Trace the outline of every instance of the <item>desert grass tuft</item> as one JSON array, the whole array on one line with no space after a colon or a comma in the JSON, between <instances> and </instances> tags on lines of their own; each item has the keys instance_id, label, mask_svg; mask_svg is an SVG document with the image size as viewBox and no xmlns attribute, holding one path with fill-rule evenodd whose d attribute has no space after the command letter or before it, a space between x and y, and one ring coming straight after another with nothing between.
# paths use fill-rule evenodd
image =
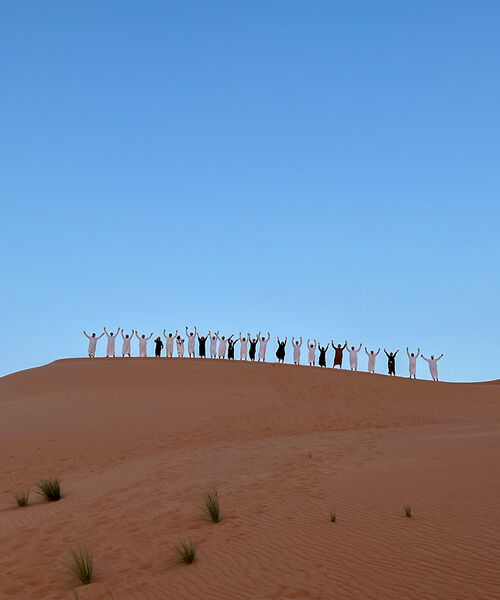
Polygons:
<instances>
[{"instance_id":1,"label":"desert grass tuft","mask_svg":"<svg viewBox=\"0 0 500 600\"><path fill-rule=\"evenodd\" d=\"M178 556L178 561L187 564L191 564L195 561L197 552L197 548L195 542L185 542L183 541L176 549Z\"/></svg>"},{"instance_id":2,"label":"desert grass tuft","mask_svg":"<svg viewBox=\"0 0 500 600\"><path fill-rule=\"evenodd\" d=\"M336 513L332 512L330 514L330 521L332 522L336 522Z\"/></svg>"},{"instance_id":3,"label":"desert grass tuft","mask_svg":"<svg viewBox=\"0 0 500 600\"><path fill-rule=\"evenodd\" d=\"M15 493L14 496L15 499L18 507L25 507L28 505L30 492L29 490L27 491L23 491Z\"/></svg>"},{"instance_id":4,"label":"desert grass tuft","mask_svg":"<svg viewBox=\"0 0 500 600\"><path fill-rule=\"evenodd\" d=\"M219 523L222 519L220 511L220 505L218 496L217 491L205 493L203 503L206 510L211 520L215 523Z\"/></svg>"},{"instance_id":5,"label":"desert grass tuft","mask_svg":"<svg viewBox=\"0 0 500 600\"><path fill-rule=\"evenodd\" d=\"M405 505L404 508L404 510L406 517L411 518L412 518L411 506L409 505Z\"/></svg>"},{"instance_id":6,"label":"desert grass tuft","mask_svg":"<svg viewBox=\"0 0 500 600\"><path fill-rule=\"evenodd\" d=\"M57 479L48 479L46 480L41 480L38 485L39 489L38 494L42 496L49 501L57 501L61 498L60 481Z\"/></svg>"},{"instance_id":7,"label":"desert grass tuft","mask_svg":"<svg viewBox=\"0 0 500 600\"><path fill-rule=\"evenodd\" d=\"M77 577L81 584L86 585L92 581L93 573L93 558L91 553L87 548L82 546L77 550L71 550L72 561L71 570L73 574Z\"/></svg>"}]
</instances>

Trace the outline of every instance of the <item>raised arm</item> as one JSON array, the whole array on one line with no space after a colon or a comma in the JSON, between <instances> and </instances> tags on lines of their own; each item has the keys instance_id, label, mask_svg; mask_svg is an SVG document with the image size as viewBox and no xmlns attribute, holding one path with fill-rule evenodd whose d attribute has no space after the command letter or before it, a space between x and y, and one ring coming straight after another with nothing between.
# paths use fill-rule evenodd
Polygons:
<instances>
[{"instance_id":1,"label":"raised arm","mask_svg":"<svg viewBox=\"0 0 500 600\"><path fill-rule=\"evenodd\" d=\"M287 343L287 335L285 338L285 346Z\"/></svg>"},{"instance_id":2,"label":"raised arm","mask_svg":"<svg viewBox=\"0 0 500 600\"><path fill-rule=\"evenodd\" d=\"M85 331L86 330L83 330L83 334L89 339L92 337L88 335Z\"/></svg>"},{"instance_id":3,"label":"raised arm","mask_svg":"<svg viewBox=\"0 0 500 600\"><path fill-rule=\"evenodd\" d=\"M116 333L116 337L120 331L124 332L123 331L119 326Z\"/></svg>"},{"instance_id":4,"label":"raised arm","mask_svg":"<svg viewBox=\"0 0 500 600\"><path fill-rule=\"evenodd\" d=\"M389 356L389 355L384 347L384 353L385 353L388 358Z\"/></svg>"},{"instance_id":5,"label":"raised arm","mask_svg":"<svg viewBox=\"0 0 500 600\"><path fill-rule=\"evenodd\" d=\"M294 343L294 336L292 336L292 346Z\"/></svg>"},{"instance_id":6,"label":"raised arm","mask_svg":"<svg viewBox=\"0 0 500 600\"><path fill-rule=\"evenodd\" d=\"M359 348L358 346L357 352L359 352L360 351L362 347L362 343L360 343Z\"/></svg>"},{"instance_id":7,"label":"raised arm","mask_svg":"<svg viewBox=\"0 0 500 600\"><path fill-rule=\"evenodd\" d=\"M151 332L150 336L149 336L145 339L148 340L153 336L153 332Z\"/></svg>"},{"instance_id":8,"label":"raised arm","mask_svg":"<svg viewBox=\"0 0 500 600\"><path fill-rule=\"evenodd\" d=\"M166 329L164 328L163 332L163 336L166 338L167 338Z\"/></svg>"},{"instance_id":9,"label":"raised arm","mask_svg":"<svg viewBox=\"0 0 500 600\"><path fill-rule=\"evenodd\" d=\"M261 341L261 334L260 330L257 334L257 337L258 341Z\"/></svg>"},{"instance_id":10,"label":"raised arm","mask_svg":"<svg viewBox=\"0 0 500 600\"><path fill-rule=\"evenodd\" d=\"M188 332L188 327L187 325L185 329L186 331L186 335L188 336L189 335Z\"/></svg>"},{"instance_id":11,"label":"raised arm","mask_svg":"<svg viewBox=\"0 0 500 600\"><path fill-rule=\"evenodd\" d=\"M178 335L178 331L176 328L175 336L173 337L177 337Z\"/></svg>"},{"instance_id":12,"label":"raised arm","mask_svg":"<svg viewBox=\"0 0 500 600\"><path fill-rule=\"evenodd\" d=\"M105 326L103 329L104 329L104 334L105 332L106 336L110 336L109 335L107 331Z\"/></svg>"},{"instance_id":13,"label":"raised arm","mask_svg":"<svg viewBox=\"0 0 500 600\"><path fill-rule=\"evenodd\" d=\"M125 339L124 333L122 329L121 333L122 339Z\"/></svg>"},{"instance_id":14,"label":"raised arm","mask_svg":"<svg viewBox=\"0 0 500 600\"><path fill-rule=\"evenodd\" d=\"M417 359L420 354L420 349L419 347L416 355L416 357Z\"/></svg>"},{"instance_id":15,"label":"raised arm","mask_svg":"<svg viewBox=\"0 0 500 600\"><path fill-rule=\"evenodd\" d=\"M395 353L394 354L394 358L396 356L399 351L399 348L398 351L397 349Z\"/></svg>"},{"instance_id":16,"label":"raised arm","mask_svg":"<svg viewBox=\"0 0 500 600\"><path fill-rule=\"evenodd\" d=\"M347 346L347 340L345 340L345 343L342 349L342 350L346 350L345 349Z\"/></svg>"},{"instance_id":17,"label":"raised arm","mask_svg":"<svg viewBox=\"0 0 500 600\"><path fill-rule=\"evenodd\" d=\"M301 335L300 340L299 347L301 347L303 342L302 337Z\"/></svg>"},{"instance_id":18,"label":"raised arm","mask_svg":"<svg viewBox=\"0 0 500 600\"><path fill-rule=\"evenodd\" d=\"M380 351L380 347L375 354L376 357L379 353Z\"/></svg>"},{"instance_id":19,"label":"raised arm","mask_svg":"<svg viewBox=\"0 0 500 600\"><path fill-rule=\"evenodd\" d=\"M139 339L140 341L140 336L139 336L137 331L135 331L135 334L138 340Z\"/></svg>"},{"instance_id":20,"label":"raised arm","mask_svg":"<svg viewBox=\"0 0 500 600\"><path fill-rule=\"evenodd\" d=\"M314 340L314 349L318 348L317 347L317 342L318 341Z\"/></svg>"},{"instance_id":21,"label":"raised arm","mask_svg":"<svg viewBox=\"0 0 500 600\"><path fill-rule=\"evenodd\" d=\"M216 332L215 335L218 340L220 340L219 333L220 332Z\"/></svg>"},{"instance_id":22,"label":"raised arm","mask_svg":"<svg viewBox=\"0 0 500 600\"><path fill-rule=\"evenodd\" d=\"M195 329L195 336L199 335L198 334L197 329L196 325L194 329Z\"/></svg>"},{"instance_id":23,"label":"raised arm","mask_svg":"<svg viewBox=\"0 0 500 600\"><path fill-rule=\"evenodd\" d=\"M250 337L250 332L247 332L247 339L249 340L251 336Z\"/></svg>"},{"instance_id":24,"label":"raised arm","mask_svg":"<svg viewBox=\"0 0 500 600\"><path fill-rule=\"evenodd\" d=\"M438 361L445 355L443 353L435 360Z\"/></svg>"},{"instance_id":25,"label":"raised arm","mask_svg":"<svg viewBox=\"0 0 500 600\"><path fill-rule=\"evenodd\" d=\"M408 347L406 347L406 350L408 358L410 358L410 355Z\"/></svg>"},{"instance_id":26,"label":"raised arm","mask_svg":"<svg viewBox=\"0 0 500 600\"><path fill-rule=\"evenodd\" d=\"M268 330L268 334L267 341L269 341L271 336L270 332Z\"/></svg>"},{"instance_id":27,"label":"raised arm","mask_svg":"<svg viewBox=\"0 0 500 600\"><path fill-rule=\"evenodd\" d=\"M327 351L330 344L328 343L325 349L325 353Z\"/></svg>"},{"instance_id":28,"label":"raised arm","mask_svg":"<svg viewBox=\"0 0 500 600\"><path fill-rule=\"evenodd\" d=\"M96 337L97 340L103 337L104 335L104 331L101 335Z\"/></svg>"},{"instance_id":29,"label":"raised arm","mask_svg":"<svg viewBox=\"0 0 500 600\"><path fill-rule=\"evenodd\" d=\"M366 345L365 347L365 352L368 356L369 355Z\"/></svg>"}]
</instances>

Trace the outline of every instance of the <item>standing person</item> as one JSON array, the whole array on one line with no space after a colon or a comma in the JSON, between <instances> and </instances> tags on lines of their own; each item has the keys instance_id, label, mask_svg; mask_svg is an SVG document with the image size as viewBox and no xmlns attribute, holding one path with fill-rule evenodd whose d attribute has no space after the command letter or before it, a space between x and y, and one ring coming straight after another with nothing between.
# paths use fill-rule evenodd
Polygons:
<instances>
[{"instance_id":1,"label":"standing person","mask_svg":"<svg viewBox=\"0 0 500 600\"><path fill-rule=\"evenodd\" d=\"M350 369L354 371L357 371L358 363L358 353L360 350L362 346L361 342L360 344L357 350L356 350L354 346L351 346L351 348L347 347L347 349L349 353Z\"/></svg>"},{"instance_id":2,"label":"standing person","mask_svg":"<svg viewBox=\"0 0 500 600\"><path fill-rule=\"evenodd\" d=\"M225 357L226 350L227 346L227 342L228 340L224 337L226 336L219 336L217 333L217 338L219 341L218 358L220 359L224 359ZM231 335L232 339L233 335Z\"/></svg>"},{"instance_id":3,"label":"standing person","mask_svg":"<svg viewBox=\"0 0 500 600\"><path fill-rule=\"evenodd\" d=\"M249 353L249 357L251 361L255 361L258 339L256 338L251 339L250 333L248 333L248 337L250 345Z\"/></svg>"},{"instance_id":4,"label":"standing person","mask_svg":"<svg viewBox=\"0 0 500 600\"><path fill-rule=\"evenodd\" d=\"M161 357L161 352L164 346L160 336L159 336L154 340L155 342L155 357Z\"/></svg>"},{"instance_id":5,"label":"standing person","mask_svg":"<svg viewBox=\"0 0 500 600\"><path fill-rule=\"evenodd\" d=\"M169 357L173 357L173 355L174 341L178 334L178 330L177 329L174 336L171 332L170 332L167 337L166 332L164 328L163 333L163 334L165 338L166 356Z\"/></svg>"},{"instance_id":6,"label":"standing person","mask_svg":"<svg viewBox=\"0 0 500 600\"><path fill-rule=\"evenodd\" d=\"M106 327L104 327L104 332L106 335L108 339L107 344L107 348L106 357L115 357L115 347L116 337L119 333L120 332L120 328L118 328L116 334L112 332L108 333L106 329Z\"/></svg>"},{"instance_id":7,"label":"standing person","mask_svg":"<svg viewBox=\"0 0 500 600\"><path fill-rule=\"evenodd\" d=\"M277 338L278 346L276 353L276 356L278 360L278 363L284 363L285 355L285 348L287 341L287 337L285 337L285 340L281 342L280 341L279 337Z\"/></svg>"},{"instance_id":8,"label":"standing person","mask_svg":"<svg viewBox=\"0 0 500 600\"><path fill-rule=\"evenodd\" d=\"M394 376L396 375L395 368L395 358L398 352L399 352L399 348L394 354L393 352L387 353L386 349L384 347L384 351L388 359L388 374Z\"/></svg>"},{"instance_id":9,"label":"standing person","mask_svg":"<svg viewBox=\"0 0 500 600\"><path fill-rule=\"evenodd\" d=\"M330 344L329 345L328 343L326 347L322 347L318 342L319 356L319 366L322 367L326 367L326 353Z\"/></svg>"},{"instance_id":10,"label":"standing person","mask_svg":"<svg viewBox=\"0 0 500 600\"><path fill-rule=\"evenodd\" d=\"M312 340L314 341L314 345L310 343L310 339L309 338L307 342L308 348L308 357L309 365L311 366L315 366L315 353L317 345L317 344L316 340Z\"/></svg>"},{"instance_id":11,"label":"standing person","mask_svg":"<svg viewBox=\"0 0 500 600\"><path fill-rule=\"evenodd\" d=\"M195 342L197 334L197 330L195 325L195 329L194 333L192 332L188 333L188 326L186 326L186 334L188 342L188 356L191 358L195 358Z\"/></svg>"},{"instance_id":12,"label":"standing person","mask_svg":"<svg viewBox=\"0 0 500 600\"><path fill-rule=\"evenodd\" d=\"M342 347L340 343L336 347L332 339L331 344L332 342L332 348L336 349L335 350L335 353L333 367L338 366L342 369L343 352L347 346L347 340L345 340L345 344Z\"/></svg>"},{"instance_id":13,"label":"standing person","mask_svg":"<svg viewBox=\"0 0 500 600\"><path fill-rule=\"evenodd\" d=\"M261 359L264 363L265 361L267 345L267 344L270 339L270 332L268 332L268 336L267 339L263 337L261 337L261 332L259 332L256 338L260 341L259 352L258 360L260 363Z\"/></svg>"},{"instance_id":14,"label":"standing person","mask_svg":"<svg viewBox=\"0 0 500 600\"><path fill-rule=\"evenodd\" d=\"M422 358L428 362L430 373L433 380L434 381L438 382L439 381L438 374L438 370L437 361L438 361L443 357L443 353L437 358L435 358L434 355L431 355L430 359L428 359L422 355Z\"/></svg>"},{"instance_id":15,"label":"standing person","mask_svg":"<svg viewBox=\"0 0 500 600\"><path fill-rule=\"evenodd\" d=\"M407 346L406 350L409 361L409 377L411 380L412 376L415 380L416 378L416 361L418 357L420 354L420 349L419 347L416 355L413 353L409 353L409 350Z\"/></svg>"},{"instance_id":16,"label":"standing person","mask_svg":"<svg viewBox=\"0 0 500 600\"><path fill-rule=\"evenodd\" d=\"M249 333L247 338L243 337L242 339L240 331L238 340L240 341L240 360L247 360L248 350L248 338L250 337Z\"/></svg>"},{"instance_id":17,"label":"standing person","mask_svg":"<svg viewBox=\"0 0 500 600\"><path fill-rule=\"evenodd\" d=\"M292 338L292 343L294 355L294 364L296 365L300 365L300 357L302 342L302 337L300 337L300 344L298 340L295 341L293 336Z\"/></svg>"},{"instance_id":18,"label":"standing person","mask_svg":"<svg viewBox=\"0 0 500 600\"><path fill-rule=\"evenodd\" d=\"M217 358L217 343L219 331L213 334L209 331L210 345L210 357L213 359Z\"/></svg>"},{"instance_id":19,"label":"standing person","mask_svg":"<svg viewBox=\"0 0 500 600\"><path fill-rule=\"evenodd\" d=\"M152 337L153 333L153 332L146 338L144 333L140 338L137 331L134 332L136 336L139 341L139 356L142 357L147 357L147 341Z\"/></svg>"},{"instance_id":20,"label":"standing person","mask_svg":"<svg viewBox=\"0 0 500 600\"><path fill-rule=\"evenodd\" d=\"M206 357L206 342L209 337L209 335L205 336L200 336L198 332L197 334L199 345L199 355L202 359Z\"/></svg>"},{"instance_id":21,"label":"standing person","mask_svg":"<svg viewBox=\"0 0 500 600\"><path fill-rule=\"evenodd\" d=\"M129 337L129 334L124 335L123 330L122 328L121 335L123 340L122 349L122 357L128 356L129 358L131 355L131 338L134 334L134 330L133 329Z\"/></svg>"},{"instance_id":22,"label":"standing person","mask_svg":"<svg viewBox=\"0 0 500 600\"><path fill-rule=\"evenodd\" d=\"M183 358L185 349L184 344L185 340L181 338L179 334L176 338L176 342L178 357Z\"/></svg>"},{"instance_id":23,"label":"standing person","mask_svg":"<svg viewBox=\"0 0 500 600\"><path fill-rule=\"evenodd\" d=\"M234 349L235 345L238 341L238 339L234 340L232 340L233 335L232 334L228 340L228 354L227 358L230 360L234 360Z\"/></svg>"},{"instance_id":24,"label":"standing person","mask_svg":"<svg viewBox=\"0 0 500 600\"><path fill-rule=\"evenodd\" d=\"M372 350L369 353L367 349L365 346L365 351L368 357L368 372L371 373L375 373L375 366L376 358L380 351L380 347L376 353Z\"/></svg>"},{"instance_id":25,"label":"standing person","mask_svg":"<svg viewBox=\"0 0 500 600\"><path fill-rule=\"evenodd\" d=\"M97 337L95 332L90 335L90 337L84 330L83 333L88 339L89 340L88 353L89 358L95 358L96 348L97 341L105 335L104 332L99 336L98 335Z\"/></svg>"}]
</instances>

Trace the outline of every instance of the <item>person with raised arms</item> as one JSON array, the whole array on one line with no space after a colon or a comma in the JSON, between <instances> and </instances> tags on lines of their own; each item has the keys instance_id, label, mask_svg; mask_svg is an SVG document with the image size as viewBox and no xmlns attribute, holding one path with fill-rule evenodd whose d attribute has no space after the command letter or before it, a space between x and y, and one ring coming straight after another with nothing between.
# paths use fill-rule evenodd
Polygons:
<instances>
[{"instance_id":1,"label":"person with raised arms","mask_svg":"<svg viewBox=\"0 0 500 600\"><path fill-rule=\"evenodd\" d=\"M260 363L261 359L265 363L267 345L269 340L270 340L270 332L268 332L268 337L266 338L261 336L261 332L259 332L256 338L260 341L259 352L258 360Z\"/></svg>"},{"instance_id":2,"label":"person with raised arms","mask_svg":"<svg viewBox=\"0 0 500 600\"><path fill-rule=\"evenodd\" d=\"M250 333L248 333L248 338L250 345L249 353L249 357L251 361L255 361L255 360L257 349L258 338L251 338Z\"/></svg>"},{"instance_id":3,"label":"person with raised arms","mask_svg":"<svg viewBox=\"0 0 500 600\"><path fill-rule=\"evenodd\" d=\"M371 373L375 373L375 368L376 358L380 351L380 347L375 353L372 349L369 353L366 347L365 348L365 353L367 354L368 358L368 372Z\"/></svg>"},{"instance_id":4,"label":"person with raised arms","mask_svg":"<svg viewBox=\"0 0 500 600\"><path fill-rule=\"evenodd\" d=\"M395 363L395 358L398 352L399 352L399 348L396 352L392 352L388 353L384 347L384 351L388 359L388 374L392 376L396 376Z\"/></svg>"},{"instance_id":5,"label":"person with raised arms","mask_svg":"<svg viewBox=\"0 0 500 600\"><path fill-rule=\"evenodd\" d=\"M311 366L315 366L315 353L317 346L317 341L313 339L314 343L314 344L309 343L311 342L309 338L307 342L308 348L308 357L309 365Z\"/></svg>"},{"instance_id":6,"label":"person with raised arms","mask_svg":"<svg viewBox=\"0 0 500 600\"><path fill-rule=\"evenodd\" d=\"M302 337L300 337L300 342L292 337L292 344L294 356L294 364L296 365L300 365L300 358L302 342Z\"/></svg>"},{"instance_id":7,"label":"person with raised arms","mask_svg":"<svg viewBox=\"0 0 500 600\"><path fill-rule=\"evenodd\" d=\"M185 340L180 337L182 336L178 335L177 334L176 341L176 342L178 357L183 358L184 356L185 348L184 344Z\"/></svg>"},{"instance_id":8,"label":"person with raised arms","mask_svg":"<svg viewBox=\"0 0 500 600\"><path fill-rule=\"evenodd\" d=\"M161 352L164 346L160 336L159 336L154 340L155 344L155 357L161 357Z\"/></svg>"},{"instance_id":9,"label":"person with raised arms","mask_svg":"<svg viewBox=\"0 0 500 600\"><path fill-rule=\"evenodd\" d=\"M412 352L413 353L409 353L409 349L407 346L406 350L409 361L409 378L412 379L410 378L416 379L416 363L417 359L420 354L420 349L419 347L416 355Z\"/></svg>"},{"instance_id":10,"label":"person with raised arms","mask_svg":"<svg viewBox=\"0 0 500 600\"><path fill-rule=\"evenodd\" d=\"M328 345L326 347L322 347L318 341L319 359L318 363L320 367L326 367L326 353L330 344L326 344Z\"/></svg>"},{"instance_id":11,"label":"person with raised arms","mask_svg":"<svg viewBox=\"0 0 500 600\"><path fill-rule=\"evenodd\" d=\"M96 336L95 332L90 335L87 334L84 329L83 334L89 339L88 354L89 358L95 358L96 349L97 341L105 335L104 331L100 336Z\"/></svg>"},{"instance_id":12,"label":"person with raised arms","mask_svg":"<svg viewBox=\"0 0 500 600\"><path fill-rule=\"evenodd\" d=\"M186 326L186 334L188 342L188 356L191 358L195 358L195 342L197 334L197 330L195 325L195 329L194 333L192 332L188 333L188 326Z\"/></svg>"},{"instance_id":13,"label":"person with raised arms","mask_svg":"<svg viewBox=\"0 0 500 600\"><path fill-rule=\"evenodd\" d=\"M131 355L131 338L134 334L134 330L132 330L131 334L125 334L125 336L122 328L121 335L123 340L122 349L122 357L128 356L129 358Z\"/></svg>"},{"instance_id":14,"label":"person with raised arms","mask_svg":"<svg viewBox=\"0 0 500 600\"><path fill-rule=\"evenodd\" d=\"M343 351L346 349L347 345L347 340L345 340L345 342L344 346L341 346L341 344L335 345L333 341L331 339L332 347L335 351L335 353L333 367L338 366L342 369Z\"/></svg>"},{"instance_id":15,"label":"person with raised arms","mask_svg":"<svg viewBox=\"0 0 500 600\"><path fill-rule=\"evenodd\" d=\"M121 328L118 328L116 334L112 332L108 333L106 329L106 327L104 327L104 332L106 335L108 339L107 344L107 350L106 357L115 357L115 346L116 338L119 333Z\"/></svg>"},{"instance_id":16,"label":"person with raised arms","mask_svg":"<svg viewBox=\"0 0 500 600\"><path fill-rule=\"evenodd\" d=\"M240 331L238 341L240 341L240 360L247 360L248 350L248 343L249 335L248 333L248 337L241 337L241 333Z\"/></svg>"},{"instance_id":17,"label":"person with raised arms","mask_svg":"<svg viewBox=\"0 0 500 600\"><path fill-rule=\"evenodd\" d=\"M279 337L277 338L278 346L276 353L276 356L278 360L278 363L284 363L285 355L285 349L287 341L287 337L286 336L284 341L280 341Z\"/></svg>"},{"instance_id":18,"label":"person with raised arms","mask_svg":"<svg viewBox=\"0 0 500 600\"><path fill-rule=\"evenodd\" d=\"M152 337L153 333L153 332L146 338L145 334L143 334L140 338L137 331L134 332L136 336L139 341L139 356L142 357L147 357L147 341Z\"/></svg>"},{"instance_id":19,"label":"person with raised arms","mask_svg":"<svg viewBox=\"0 0 500 600\"><path fill-rule=\"evenodd\" d=\"M232 339L233 335L231 335L228 339L228 343L227 356L228 360L234 360L235 348L235 344L240 340L236 339L234 340Z\"/></svg>"},{"instance_id":20,"label":"person with raised arms","mask_svg":"<svg viewBox=\"0 0 500 600\"><path fill-rule=\"evenodd\" d=\"M224 359L225 357L226 350L227 346L227 338L224 336L219 336L217 332L217 338L219 341L218 358L220 359ZM233 337L233 334L232 334L229 339Z\"/></svg>"},{"instance_id":21,"label":"person with raised arms","mask_svg":"<svg viewBox=\"0 0 500 600\"><path fill-rule=\"evenodd\" d=\"M214 359L217 358L217 343L219 331L218 331L213 334L209 331L210 345L210 358Z\"/></svg>"},{"instance_id":22,"label":"person with raised arms","mask_svg":"<svg viewBox=\"0 0 500 600\"><path fill-rule=\"evenodd\" d=\"M362 345L361 342L357 350L353 345L350 349L347 345L347 349L349 353L349 355L350 369L353 371L357 371L358 365L358 354L361 349Z\"/></svg>"},{"instance_id":23,"label":"person with raised arms","mask_svg":"<svg viewBox=\"0 0 500 600\"><path fill-rule=\"evenodd\" d=\"M167 337L166 331L164 328L163 333L163 334L165 338L166 356L169 357L173 357L174 341L178 334L178 330L176 330L175 335L170 332Z\"/></svg>"},{"instance_id":24,"label":"person with raised arms","mask_svg":"<svg viewBox=\"0 0 500 600\"><path fill-rule=\"evenodd\" d=\"M201 337L197 331L197 336L199 344L199 355L202 359L206 357L206 342L209 337L210 334Z\"/></svg>"},{"instance_id":25,"label":"person with raised arms","mask_svg":"<svg viewBox=\"0 0 500 600\"><path fill-rule=\"evenodd\" d=\"M433 380L434 381L438 382L439 381L438 374L438 369L437 362L443 357L443 353L437 358L435 358L434 355L431 355L430 359L429 359L422 355L422 358L428 363L431 376Z\"/></svg>"}]
</instances>

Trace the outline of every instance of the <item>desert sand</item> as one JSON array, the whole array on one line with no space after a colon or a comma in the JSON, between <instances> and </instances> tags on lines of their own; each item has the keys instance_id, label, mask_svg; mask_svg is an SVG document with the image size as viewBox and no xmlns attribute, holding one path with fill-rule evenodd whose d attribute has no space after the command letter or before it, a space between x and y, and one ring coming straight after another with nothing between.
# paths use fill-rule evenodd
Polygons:
<instances>
[{"instance_id":1,"label":"desert sand","mask_svg":"<svg viewBox=\"0 0 500 600\"><path fill-rule=\"evenodd\" d=\"M499 383L463 384L440 383L317 368L207 360L205 359L68 359L0 378L0 598L25 599L258 599L385 599L500 599L500 387ZM62 479L63 499L49 504L32 492L30 506L17 509L12 494L50 476ZM70 549L84 543L92 551L96 568L94 583L81 587L68 569ZM218 524L210 523L199 506L204 493L217 489L224 519ZM175 563L175 546L183 539L198 543L199 556L192 566ZM410 504L414 518L406 518L403 507ZM337 522L330 522L330 512L336 512Z\"/></svg>"}]
</instances>

